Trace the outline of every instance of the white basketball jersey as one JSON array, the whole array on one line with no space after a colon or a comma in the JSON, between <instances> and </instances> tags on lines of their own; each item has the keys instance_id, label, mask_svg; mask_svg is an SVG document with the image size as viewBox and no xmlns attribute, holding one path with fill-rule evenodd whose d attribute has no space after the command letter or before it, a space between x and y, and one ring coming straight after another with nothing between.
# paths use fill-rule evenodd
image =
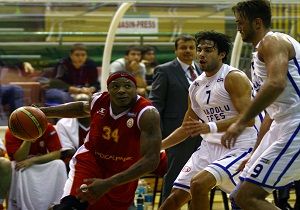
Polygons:
<instances>
[{"instance_id":1,"label":"white basketball jersey","mask_svg":"<svg viewBox=\"0 0 300 210\"><path fill-rule=\"evenodd\" d=\"M189 94L191 101L191 107L201 120L206 123L209 122L216 122L220 120L230 119L238 115L238 113L231 101L229 94L226 90L224 84L225 78L229 72L234 71L232 70L243 72L225 64L223 64L220 70L216 74L211 77L207 77L205 73L202 73L192 84L189 89ZM238 138L235 145L238 147L243 148L253 147L256 140L258 130L253 127L247 127L243 133ZM209 142L214 143L220 143L221 137L224 133L211 133L202 135L203 139Z\"/></svg>"},{"instance_id":2,"label":"white basketball jersey","mask_svg":"<svg viewBox=\"0 0 300 210\"><path fill-rule=\"evenodd\" d=\"M300 113L300 93L299 89L300 83L300 44L296 40L286 34L278 33L276 31L276 35L284 36L290 41L294 48L296 53L295 57L288 62L287 85L285 89L277 99L266 109L269 114L271 118L276 120L281 119L289 115L294 115ZM257 92L262 85L267 77L267 72L264 62L260 61L257 55L257 52L254 52L251 67L252 81ZM274 32L270 32L265 35L270 35L275 34ZM258 43L257 48L260 43Z\"/></svg>"}]
</instances>

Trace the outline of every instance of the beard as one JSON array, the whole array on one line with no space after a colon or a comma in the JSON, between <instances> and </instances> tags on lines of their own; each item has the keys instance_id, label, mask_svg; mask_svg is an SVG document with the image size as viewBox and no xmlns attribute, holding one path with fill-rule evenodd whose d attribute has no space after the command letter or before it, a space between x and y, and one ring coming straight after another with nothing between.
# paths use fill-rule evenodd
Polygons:
<instances>
[{"instance_id":1,"label":"beard","mask_svg":"<svg viewBox=\"0 0 300 210\"><path fill-rule=\"evenodd\" d=\"M255 30L251 27L252 28L248 28L250 29L246 32L243 31L242 35L242 39L243 41L248 43L253 41L253 40L255 36Z\"/></svg>"}]
</instances>

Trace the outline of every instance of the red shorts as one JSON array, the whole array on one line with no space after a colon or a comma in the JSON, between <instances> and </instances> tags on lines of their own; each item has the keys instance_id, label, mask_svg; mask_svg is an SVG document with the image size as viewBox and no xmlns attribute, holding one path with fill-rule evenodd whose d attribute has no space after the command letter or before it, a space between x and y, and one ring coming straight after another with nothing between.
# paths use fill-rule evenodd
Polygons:
<instances>
[{"instance_id":1,"label":"red shorts","mask_svg":"<svg viewBox=\"0 0 300 210\"><path fill-rule=\"evenodd\" d=\"M84 179L91 178L100 178L104 179L109 173L108 171L100 167L97 163L94 155L89 151L85 151L81 153L79 152L75 157L75 161L71 161L70 164L71 171L70 171L68 180L69 184L69 188L70 195L76 196L79 188L83 182ZM135 192L137 185L137 181L133 181L116 187L112 189L98 200L96 203L92 204L88 207L88 210L108 210L106 209L113 210L127 210L132 203L133 203ZM113 172L110 176L114 175Z\"/></svg>"}]
</instances>

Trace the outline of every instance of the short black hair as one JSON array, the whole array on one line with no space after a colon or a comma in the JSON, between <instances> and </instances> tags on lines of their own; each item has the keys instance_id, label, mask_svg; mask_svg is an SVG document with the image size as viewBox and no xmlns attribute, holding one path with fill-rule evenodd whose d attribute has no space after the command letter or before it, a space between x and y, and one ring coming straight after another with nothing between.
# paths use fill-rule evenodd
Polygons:
<instances>
[{"instance_id":1,"label":"short black hair","mask_svg":"<svg viewBox=\"0 0 300 210\"><path fill-rule=\"evenodd\" d=\"M155 52L156 50L153 46L145 45L144 47L143 45L142 51L142 55L143 55L151 51Z\"/></svg>"},{"instance_id":2,"label":"short black hair","mask_svg":"<svg viewBox=\"0 0 300 210\"><path fill-rule=\"evenodd\" d=\"M125 51L125 55L127 55L132 51L138 51L142 53L142 47L137 45L131 45L127 47Z\"/></svg>"},{"instance_id":3,"label":"short black hair","mask_svg":"<svg viewBox=\"0 0 300 210\"><path fill-rule=\"evenodd\" d=\"M77 43L73 45L72 46L70 52L72 53L78 50L87 52L87 49L85 45L81 43Z\"/></svg>"},{"instance_id":4,"label":"short black hair","mask_svg":"<svg viewBox=\"0 0 300 210\"><path fill-rule=\"evenodd\" d=\"M234 6L232 8L232 12L233 10L234 14L238 13L252 22L255 18L259 18L262 19L263 23L266 28L270 28L271 26L271 17L272 15L270 2L267 0L246 0L248 1L243 1L238 3Z\"/></svg>"},{"instance_id":5,"label":"short black hair","mask_svg":"<svg viewBox=\"0 0 300 210\"><path fill-rule=\"evenodd\" d=\"M175 40L175 48L176 50L178 46L178 42L181 40L186 41L184 42L189 41L195 41L196 44L196 41L194 37L192 35L188 34L182 34L178 36Z\"/></svg>"},{"instance_id":6,"label":"short black hair","mask_svg":"<svg viewBox=\"0 0 300 210\"><path fill-rule=\"evenodd\" d=\"M195 35L195 37L197 41L197 46L201 41L202 40L209 40L214 42L218 51L218 53L225 52L225 54L226 54L222 60L224 63L227 59L227 55L229 54L231 47L232 44L231 43L230 37L222 33L217 32L213 31L200 31L202 32L197 32Z\"/></svg>"}]
</instances>

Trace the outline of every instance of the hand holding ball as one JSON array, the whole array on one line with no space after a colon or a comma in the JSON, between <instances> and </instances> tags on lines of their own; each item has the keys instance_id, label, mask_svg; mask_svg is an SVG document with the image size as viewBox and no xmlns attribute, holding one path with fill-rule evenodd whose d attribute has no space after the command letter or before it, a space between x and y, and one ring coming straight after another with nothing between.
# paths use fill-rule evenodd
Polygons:
<instances>
[{"instance_id":1,"label":"hand holding ball","mask_svg":"<svg viewBox=\"0 0 300 210\"><path fill-rule=\"evenodd\" d=\"M48 122L46 117L44 113L39 109L34 107L28 106L24 106L17 109L10 114L8 125L10 130L14 136L18 138L26 141L30 141L34 142L35 140L43 135L47 127Z\"/></svg>"}]
</instances>

